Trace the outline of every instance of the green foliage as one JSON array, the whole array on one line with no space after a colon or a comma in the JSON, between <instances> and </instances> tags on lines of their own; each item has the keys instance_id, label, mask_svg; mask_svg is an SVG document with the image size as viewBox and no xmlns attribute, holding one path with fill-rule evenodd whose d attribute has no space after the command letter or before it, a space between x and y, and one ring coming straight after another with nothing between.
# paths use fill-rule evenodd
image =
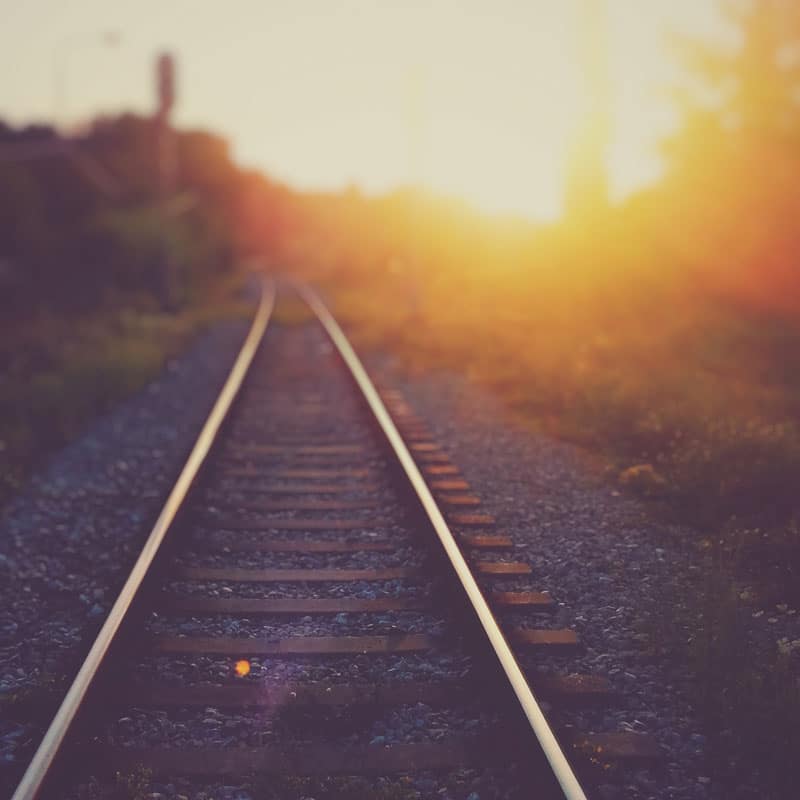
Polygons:
<instances>
[{"instance_id":1,"label":"green foliage","mask_svg":"<svg viewBox=\"0 0 800 800\"><path fill-rule=\"evenodd\" d=\"M50 128L32 127L14 130L0 122L0 144L41 148L47 157L0 163L0 505L18 488L41 455L74 437L89 418L104 411L153 375L215 304L229 309L225 286L235 279L232 268L239 255L237 234L232 225L245 178L230 160L224 140L198 132L175 132L179 166L173 196L162 198L158 183L155 128L152 120L129 115L98 120L84 137L65 142Z\"/></svg>"},{"instance_id":2,"label":"green foliage","mask_svg":"<svg viewBox=\"0 0 800 800\"><path fill-rule=\"evenodd\" d=\"M0 341L0 505L20 487L27 475L43 454L75 437L91 418L110 409L115 403L143 385L161 369L166 358L184 346L191 335L208 320L237 314L239 310L220 289L215 295L216 308L208 301L180 314L133 310L99 313L77 319L42 313L15 328Z\"/></svg>"},{"instance_id":3,"label":"green foliage","mask_svg":"<svg viewBox=\"0 0 800 800\"><path fill-rule=\"evenodd\" d=\"M100 213L89 223L86 247L88 260L95 264L104 275L97 278L121 291L149 294L157 298L161 288L161 275L164 263L169 259L175 247L175 233L172 229L163 230L163 221L157 209L145 207L137 210L114 210Z\"/></svg>"},{"instance_id":4,"label":"green foliage","mask_svg":"<svg viewBox=\"0 0 800 800\"><path fill-rule=\"evenodd\" d=\"M40 256L41 243L38 238L43 229L45 212L41 189L31 172L20 165L2 162L0 166L0 186L4 187L0 195L0 239L5 250L3 254L6 258L16 260L31 254L35 257Z\"/></svg>"},{"instance_id":5,"label":"green foliage","mask_svg":"<svg viewBox=\"0 0 800 800\"><path fill-rule=\"evenodd\" d=\"M51 148L49 157L0 164L0 313L21 318L33 308L85 313L102 306L156 304L171 311L190 302L228 272L242 252L240 244L246 238L239 228L243 192L266 194L269 184L263 180L257 187L231 162L225 141L203 132L174 132L177 161L176 181L168 197L162 197L157 167L157 138L153 120L128 115L98 120L81 140L71 140L70 148L50 129L13 130L0 123L0 144ZM262 211L269 213L269 202Z\"/></svg>"}]
</instances>

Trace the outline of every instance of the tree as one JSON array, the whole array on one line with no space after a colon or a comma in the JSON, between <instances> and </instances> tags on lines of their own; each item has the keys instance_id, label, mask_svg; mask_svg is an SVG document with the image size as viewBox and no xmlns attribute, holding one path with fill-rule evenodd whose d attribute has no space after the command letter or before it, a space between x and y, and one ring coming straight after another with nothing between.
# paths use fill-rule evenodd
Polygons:
<instances>
[{"instance_id":1,"label":"tree","mask_svg":"<svg viewBox=\"0 0 800 800\"><path fill-rule=\"evenodd\" d=\"M677 57L691 77L691 83L674 92L684 123L679 132L665 143L664 152L676 167L687 161L693 166L698 158L711 152L719 160L719 147L749 145L758 142L772 146L795 144L800 137L800 5L794 0L720 0L724 17L736 31L739 41L733 47L689 37L675 37L673 41Z\"/></svg>"},{"instance_id":2,"label":"tree","mask_svg":"<svg viewBox=\"0 0 800 800\"><path fill-rule=\"evenodd\" d=\"M720 0L723 12L737 34L738 42L731 46L688 38L677 40L677 52L692 81L677 92L683 125L662 147L670 172L663 186L661 207L670 227L681 232L674 245L681 259L698 267L698 278L714 290L762 307L795 309L800 290L800 275L794 255L800 247L800 233L795 222L800 214L800 147L800 4L795 0Z\"/></svg>"}]
</instances>

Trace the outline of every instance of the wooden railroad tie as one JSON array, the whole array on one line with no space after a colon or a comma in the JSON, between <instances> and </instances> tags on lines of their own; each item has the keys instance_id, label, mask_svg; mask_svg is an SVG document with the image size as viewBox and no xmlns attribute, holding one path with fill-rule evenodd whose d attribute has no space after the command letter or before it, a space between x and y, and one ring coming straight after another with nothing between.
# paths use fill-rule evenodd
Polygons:
<instances>
[{"instance_id":1,"label":"wooden railroad tie","mask_svg":"<svg viewBox=\"0 0 800 800\"><path fill-rule=\"evenodd\" d=\"M530 575L532 570L529 564L522 562L488 561L480 561L475 563L475 568L479 575L488 577L501 576Z\"/></svg>"},{"instance_id":2,"label":"wooden railroad tie","mask_svg":"<svg viewBox=\"0 0 800 800\"><path fill-rule=\"evenodd\" d=\"M288 569L274 568L264 569L197 567L182 566L175 569L175 579L182 580L268 583L283 582L341 582L402 580L416 577L419 573L417 569L404 567L396 567L365 569L341 569L337 568L321 569Z\"/></svg>"},{"instance_id":3,"label":"wooden railroad tie","mask_svg":"<svg viewBox=\"0 0 800 800\"><path fill-rule=\"evenodd\" d=\"M455 525L466 527L489 527L494 525L496 521L491 515L474 513L448 513L448 519Z\"/></svg>"},{"instance_id":4,"label":"wooden railroad tie","mask_svg":"<svg viewBox=\"0 0 800 800\"><path fill-rule=\"evenodd\" d=\"M521 592L495 591L489 596L492 604L506 609L533 608L540 610L554 610L555 604L551 596L546 593L530 591Z\"/></svg>"},{"instance_id":5,"label":"wooden railroad tie","mask_svg":"<svg viewBox=\"0 0 800 800\"><path fill-rule=\"evenodd\" d=\"M289 499L273 501L267 500L261 501L257 500L227 501L227 505L234 506L237 511L243 510L250 511L343 511L366 509L375 509L378 505L374 499L350 500L345 501L331 500L320 500L316 499L306 500Z\"/></svg>"},{"instance_id":6,"label":"wooden railroad tie","mask_svg":"<svg viewBox=\"0 0 800 800\"><path fill-rule=\"evenodd\" d=\"M432 480L430 483L430 489L437 491L468 491L470 487L466 481L457 479L444 479L442 480Z\"/></svg>"},{"instance_id":7,"label":"wooden railroad tie","mask_svg":"<svg viewBox=\"0 0 800 800\"><path fill-rule=\"evenodd\" d=\"M209 534L205 536L194 534L193 545L204 549L223 550L233 552L266 552L303 553L331 553L394 552L398 546L384 539L364 539L348 540L334 539L326 540L280 539L245 540L218 534Z\"/></svg>"},{"instance_id":8,"label":"wooden railroad tie","mask_svg":"<svg viewBox=\"0 0 800 800\"><path fill-rule=\"evenodd\" d=\"M327 519L311 518L284 518L266 517L255 520L236 518L222 517L206 513L199 516L199 520L204 526L212 525L218 530L281 531L328 531L367 530L387 527L391 524L389 520L372 518L356 519L345 519L331 518Z\"/></svg>"},{"instance_id":9,"label":"wooden railroad tie","mask_svg":"<svg viewBox=\"0 0 800 800\"><path fill-rule=\"evenodd\" d=\"M458 538L461 543L465 546L472 549L501 550L513 549L513 543L509 536L503 535L473 534L461 534Z\"/></svg>"},{"instance_id":10,"label":"wooden railroad tie","mask_svg":"<svg viewBox=\"0 0 800 800\"><path fill-rule=\"evenodd\" d=\"M372 599L348 598L226 598L170 594L161 595L159 605L171 612L205 615L210 614L279 615L299 615L353 613L379 613L395 611L417 611L427 608L427 602L413 598L378 598Z\"/></svg>"},{"instance_id":11,"label":"wooden railroad tie","mask_svg":"<svg viewBox=\"0 0 800 800\"><path fill-rule=\"evenodd\" d=\"M243 494L256 496L263 495L310 495L308 496L341 494L350 493L372 493L379 489L378 484L325 484L303 483L294 483L292 484L279 484L261 485L257 487L245 487L235 490L235 494ZM231 494L230 490L225 494Z\"/></svg>"},{"instance_id":12,"label":"wooden railroad tie","mask_svg":"<svg viewBox=\"0 0 800 800\"><path fill-rule=\"evenodd\" d=\"M461 474L459 470L454 464L430 464L426 465L422 465L422 471L429 476L456 476Z\"/></svg>"}]
</instances>

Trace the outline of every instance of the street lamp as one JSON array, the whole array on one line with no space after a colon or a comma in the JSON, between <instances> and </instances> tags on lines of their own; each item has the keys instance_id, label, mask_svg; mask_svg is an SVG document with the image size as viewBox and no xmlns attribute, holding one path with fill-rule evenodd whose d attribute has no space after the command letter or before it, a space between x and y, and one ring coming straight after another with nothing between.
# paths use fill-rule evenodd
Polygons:
<instances>
[{"instance_id":1,"label":"street lamp","mask_svg":"<svg viewBox=\"0 0 800 800\"><path fill-rule=\"evenodd\" d=\"M92 33L77 34L67 37L56 44L53 53L53 97L54 105L53 110L54 126L59 127L66 127L67 121L67 79L68 57L76 49L83 46L99 45L109 47L115 47L123 40L120 32L111 30Z\"/></svg>"}]
</instances>

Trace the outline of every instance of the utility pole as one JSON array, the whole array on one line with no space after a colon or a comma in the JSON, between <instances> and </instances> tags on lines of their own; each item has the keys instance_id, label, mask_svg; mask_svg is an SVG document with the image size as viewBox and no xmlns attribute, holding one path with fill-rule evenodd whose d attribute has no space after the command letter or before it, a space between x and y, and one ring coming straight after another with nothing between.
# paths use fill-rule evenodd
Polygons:
<instances>
[{"instance_id":1,"label":"utility pole","mask_svg":"<svg viewBox=\"0 0 800 800\"><path fill-rule=\"evenodd\" d=\"M156 72L157 106L154 120L156 131L158 175L159 185L159 192L162 202L167 202L174 190L176 161L174 136L170 124L170 115L175 102L175 68L174 59L171 54L165 52L158 55L156 61Z\"/></svg>"},{"instance_id":2,"label":"utility pole","mask_svg":"<svg viewBox=\"0 0 800 800\"><path fill-rule=\"evenodd\" d=\"M169 205L175 191L177 166L175 137L170 122L170 115L175 103L175 62L171 53L163 52L156 57L156 84L157 104L154 120L159 210L162 228L162 258L160 295L162 307L166 310L174 310L176 304L175 291L176 268L172 256L169 235Z\"/></svg>"},{"instance_id":3,"label":"utility pole","mask_svg":"<svg viewBox=\"0 0 800 800\"><path fill-rule=\"evenodd\" d=\"M582 100L582 110L573 138L567 171L566 208L568 217L578 222L590 223L609 206L608 176L606 163L611 137L611 74L608 34L608 15L607 0L577 0L578 22L579 28L577 61L579 65Z\"/></svg>"}]
</instances>

